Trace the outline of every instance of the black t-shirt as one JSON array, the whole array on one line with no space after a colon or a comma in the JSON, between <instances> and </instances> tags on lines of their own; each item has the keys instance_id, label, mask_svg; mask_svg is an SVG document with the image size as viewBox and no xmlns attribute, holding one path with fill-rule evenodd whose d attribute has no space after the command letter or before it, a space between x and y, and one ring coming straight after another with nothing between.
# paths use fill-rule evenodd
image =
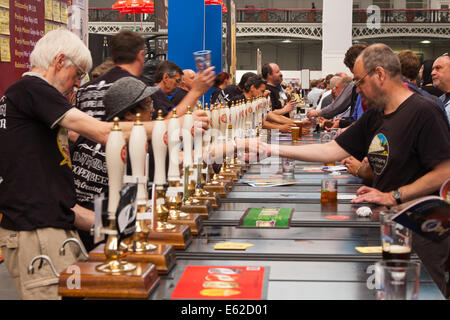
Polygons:
<instances>
[{"instance_id":1,"label":"black t-shirt","mask_svg":"<svg viewBox=\"0 0 450 320\"><path fill-rule=\"evenodd\" d=\"M171 99L170 99L174 106L177 106L184 98L187 94L189 92L181 88L178 88L176 92L172 95Z\"/></svg>"},{"instance_id":2,"label":"black t-shirt","mask_svg":"<svg viewBox=\"0 0 450 320\"><path fill-rule=\"evenodd\" d=\"M94 210L93 200L102 193L108 194L108 181L107 168L105 154L105 146L102 145L80 136L77 140L71 147L72 164L74 181L77 199L77 203L82 206L91 210ZM149 180L152 181L154 174L154 159L150 139L148 145L149 160L148 173ZM128 154L127 171L128 176L132 174L131 166Z\"/></svg>"},{"instance_id":3,"label":"black t-shirt","mask_svg":"<svg viewBox=\"0 0 450 320\"><path fill-rule=\"evenodd\" d=\"M105 110L103 102L103 98L106 92L112 85L116 81L124 77L135 77L127 71L119 67L115 67L105 74L87 83L80 87L77 93L77 102L76 107L91 116L99 120L104 120L105 116Z\"/></svg>"},{"instance_id":4,"label":"black t-shirt","mask_svg":"<svg viewBox=\"0 0 450 320\"><path fill-rule=\"evenodd\" d=\"M168 98L164 92L161 89L157 91L151 96L154 104L154 112L152 118L154 120L156 119L158 114L158 110L162 110L162 114L164 118L176 105L174 105L172 101Z\"/></svg>"},{"instance_id":5,"label":"black t-shirt","mask_svg":"<svg viewBox=\"0 0 450 320\"><path fill-rule=\"evenodd\" d=\"M218 87L214 87L214 89L211 95L210 102L211 106L212 105L217 102L222 102L224 94L222 94L223 90L222 89ZM219 100L219 96L221 96L222 100Z\"/></svg>"},{"instance_id":6,"label":"black t-shirt","mask_svg":"<svg viewBox=\"0 0 450 320\"><path fill-rule=\"evenodd\" d=\"M270 97L272 106L272 110L280 109L283 108L283 102L282 104L283 99L281 97L281 90L279 87L275 87L269 84L266 84L266 90L269 90L270 92Z\"/></svg>"},{"instance_id":7,"label":"black t-shirt","mask_svg":"<svg viewBox=\"0 0 450 320\"><path fill-rule=\"evenodd\" d=\"M242 96L243 92L238 86L234 85L230 85L223 89L223 100L229 104L230 104L231 101L235 101L239 99Z\"/></svg>"},{"instance_id":8,"label":"black t-shirt","mask_svg":"<svg viewBox=\"0 0 450 320\"><path fill-rule=\"evenodd\" d=\"M417 94L413 94L399 106L395 112L385 115L375 109L370 109L354 124L336 138L336 142L345 150L360 161L367 155L370 164L374 172L373 186L383 192L391 191L413 182L427 173L436 165L446 159L450 158L450 136L447 123L432 101Z\"/></svg>"},{"instance_id":9,"label":"black t-shirt","mask_svg":"<svg viewBox=\"0 0 450 320\"><path fill-rule=\"evenodd\" d=\"M108 189L108 183L107 168L105 154L105 146L80 136L77 140L71 147L71 154L73 171L73 175L76 192L77 202L80 205L91 210L94 210L94 198L102 193L107 193Z\"/></svg>"},{"instance_id":10,"label":"black t-shirt","mask_svg":"<svg viewBox=\"0 0 450 320\"><path fill-rule=\"evenodd\" d=\"M25 76L7 89L5 95L0 101L0 210L3 214L1 227L12 230L34 230L38 228L51 227L65 229L73 229L74 214L71 209L76 202L69 149L67 130L60 127L57 123L72 107L67 99L55 88L43 79L36 76Z\"/></svg>"}]
</instances>

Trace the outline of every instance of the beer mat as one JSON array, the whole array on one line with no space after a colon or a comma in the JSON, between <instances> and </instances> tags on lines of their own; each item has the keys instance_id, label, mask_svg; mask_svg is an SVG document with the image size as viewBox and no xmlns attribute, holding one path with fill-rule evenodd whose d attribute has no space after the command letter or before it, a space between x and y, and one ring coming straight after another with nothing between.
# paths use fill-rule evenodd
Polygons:
<instances>
[{"instance_id":1,"label":"beer mat","mask_svg":"<svg viewBox=\"0 0 450 320\"><path fill-rule=\"evenodd\" d=\"M293 210L292 208L250 208L245 211L239 222L238 228L289 228L290 226Z\"/></svg>"},{"instance_id":2,"label":"beer mat","mask_svg":"<svg viewBox=\"0 0 450 320\"><path fill-rule=\"evenodd\" d=\"M381 254L382 252L382 247L380 246L369 246L367 247L355 247L356 250L361 253L368 254Z\"/></svg>"},{"instance_id":3,"label":"beer mat","mask_svg":"<svg viewBox=\"0 0 450 320\"><path fill-rule=\"evenodd\" d=\"M348 178L348 175L342 175L338 176L336 175L332 175L330 176L334 179L344 179Z\"/></svg>"},{"instance_id":4,"label":"beer mat","mask_svg":"<svg viewBox=\"0 0 450 320\"><path fill-rule=\"evenodd\" d=\"M268 280L268 275L269 267L259 266L187 266L180 278L170 298L173 299L211 299L215 300L219 299L258 300L267 298Z\"/></svg>"},{"instance_id":5,"label":"beer mat","mask_svg":"<svg viewBox=\"0 0 450 320\"><path fill-rule=\"evenodd\" d=\"M255 245L248 243L242 243L228 242L224 242L222 243L218 243L214 246L214 250L244 250Z\"/></svg>"},{"instance_id":6,"label":"beer mat","mask_svg":"<svg viewBox=\"0 0 450 320\"><path fill-rule=\"evenodd\" d=\"M296 181L288 181L280 179L270 179L264 178L266 179L240 179L239 182L254 187L268 187L281 186L292 185L296 184Z\"/></svg>"},{"instance_id":7,"label":"beer mat","mask_svg":"<svg viewBox=\"0 0 450 320\"><path fill-rule=\"evenodd\" d=\"M339 215L329 215L324 217L327 219L334 220L346 220L350 218L349 216Z\"/></svg>"}]
</instances>

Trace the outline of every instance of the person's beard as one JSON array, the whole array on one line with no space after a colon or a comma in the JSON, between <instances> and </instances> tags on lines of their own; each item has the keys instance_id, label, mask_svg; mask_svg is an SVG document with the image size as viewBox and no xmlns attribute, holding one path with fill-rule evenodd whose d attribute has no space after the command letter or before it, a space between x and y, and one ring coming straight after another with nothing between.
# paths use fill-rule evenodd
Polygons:
<instances>
[{"instance_id":1,"label":"person's beard","mask_svg":"<svg viewBox=\"0 0 450 320\"><path fill-rule=\"evenodd\" d=\"M373 94L373 98L369 98L363 94L361 94L363 100L365 104L371 108L377 109L378 111L383 112L386 107L387 103L387 98L385 93L373 84L372 83L370 84Z\"/></svg>"}]
</instances>

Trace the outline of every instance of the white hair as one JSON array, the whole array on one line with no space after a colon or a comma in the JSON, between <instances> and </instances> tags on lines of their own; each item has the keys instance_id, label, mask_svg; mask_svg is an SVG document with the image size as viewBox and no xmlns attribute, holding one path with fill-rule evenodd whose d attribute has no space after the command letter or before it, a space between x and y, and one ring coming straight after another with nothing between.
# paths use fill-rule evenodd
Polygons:
<instances>
[{"instance_id":1,"label":"white hair","mask_svg":"<svg viewBox=\"0 0 450 320\"><path fill-rule=\"evenodd\" d=\"M339 76L333 76L330 80L330 87L331 89L335 88L336 85L339 80L343 78Z\"/></svg>"},{"instance_id":2,"label":"white hair","mask_svg":"<svg viewBox=\"0 0 450 320\"><path fill-rule=\"evenodd\" d=\"M31 68L38 67L47 70L54 62L55 57L62 52L69 59L66 61L67 66L72 64L72 61L85 72L89 72L92 67L92 59L90 51L81 40L80 38L70 31L64 28L59 28L49 32L37 42L30 56L30 60Z\"/></svg>"}]
</instances>

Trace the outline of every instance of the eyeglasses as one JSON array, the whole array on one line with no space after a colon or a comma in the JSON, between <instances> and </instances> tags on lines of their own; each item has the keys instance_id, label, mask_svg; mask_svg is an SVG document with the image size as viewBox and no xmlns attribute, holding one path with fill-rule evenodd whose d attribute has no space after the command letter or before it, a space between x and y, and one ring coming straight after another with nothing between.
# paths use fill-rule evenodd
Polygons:
<instances>
[{"instance_id":1,"label":"eyeglasses","mask_svg":"<svg viewBox=\"0 0 450 320\"><path fill-rule=\"evenodd\" d=\"M77 75L79 81L80 79L80 81L85 78L86 74L87 73L83 71L70 57L66 56L68 60L70 60L73 65L77 68Z\"/></svg>"},{"instance_id":2,"label":"eyeglasses","mask_svg":"<svg viewBox=\"0 0 450 320\"><path fill-rule=\"evenodd\" d=\"M175 78L175 80L177 84L181 84L182 82L181 76L180 78L171 77L171 78Z\"/></svg>"},{"instance_id":3,"label":"eyeglasses","mask_svg":"<svg viewBox=\"0 0 450 320\"><path fill-rule=\"evenodd\" d=\"M355 87L359 87L362 83L363 79L375 71L375 69L374 69L372 70L371 70L364 75L361 79L355 80L354 78L353 83Z\"/></svg>"}]
</instances>

